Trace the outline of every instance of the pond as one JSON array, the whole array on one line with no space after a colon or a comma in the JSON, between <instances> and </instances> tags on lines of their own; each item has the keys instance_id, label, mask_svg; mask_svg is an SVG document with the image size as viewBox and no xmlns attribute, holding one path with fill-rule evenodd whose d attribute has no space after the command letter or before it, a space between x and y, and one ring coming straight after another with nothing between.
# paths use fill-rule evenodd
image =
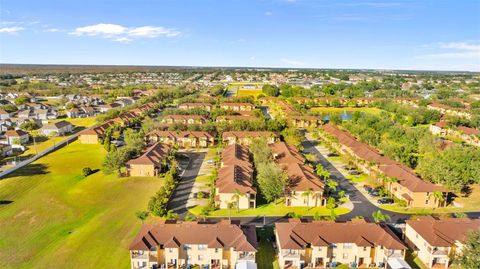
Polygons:
<instances>
[{"instance_id":1,"label":"pond","mask_svg":"<svg viewBox=\"0 0 480 269\"><path fill-rule=\"evenodd\" d=\"M342 120L351 120L352 118L352 112L344 111L340 113L334 113L334 115L337 114L339 114ZM331 114L325 114L327 115L323 115L322 119L324 120L322 121L328 122L330 119Z\"/></svg>"}]
</instances>

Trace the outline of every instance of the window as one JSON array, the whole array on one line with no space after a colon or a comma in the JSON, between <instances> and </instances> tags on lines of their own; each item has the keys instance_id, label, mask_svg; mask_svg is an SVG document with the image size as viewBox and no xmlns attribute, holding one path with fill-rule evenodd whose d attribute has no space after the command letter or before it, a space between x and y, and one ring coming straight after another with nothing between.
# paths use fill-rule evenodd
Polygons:
<instances>
[{"instance_id":1,"label":"window","mask_svg":"<svg viewBox=\"0 0 480 269\"><path fill-rule=\"evenodd\" d=\"M330 243L330 248L337 248L337 245L333 243L331 245Z\"/></svg>"},{"instance_id":2,"label":"window","mask_svg":"<svg viewBox=\"0 0 480 269\"><path fill-rule=\"evenodd\" d=\"M343 246L344 249L351 249L352 247L352 243L344 243Z\"/></svg>"},{"instance_id":3,"label":"window","mask_svg":"<svg viewBox=\"0 0 480 269\"><path fill-rule=\"evenodd\" d=\"M169 253L173 253L173 249L171 248L168 249Z\"/></svg>"},{"instance_id":4,"label":"window","mask_svg":"<svg viewBox=\"0 0 480 269\"><path fill-rule=\"evenodd\" d=\"M206 250L207 249L207 245L201 244L202 245L198 245L198 250Z\"/></svg>"},{"instance_id":5,"label":"window","mask_svg":"<svg viewBox=\"0 0 480 269\"><path fill-rule=\"evenodd\" d=\"M215 253L218 253L219 249L217 248L215 248Z\"/></svg>"},{"instance_id":6,"label":"window","mask_svg":"<svg viewBox=\"0 0 480 269\"><path fill-rule=\"evenodd\" d=\"M203 255L198 255L198 260L201 261L203 260Z\"/></svg>"},{"instance_id":7,"label":"window","mask_svg":"<svg viewBox=\"0 0 480 269\"><path fill-rule=\"evenodd\" d=\"M348 254L346 253L343 254L343 259L348 259Z\"/></svg>"},{"instance_id":8,"label":"window","mask_svg":"<svg viewBox=\"0 0 480 269\"><path fill-rule=\"evenodd\" d=\"M367 251L367 247L363 247L363 251Z\"/></svg>"}]
</instances>

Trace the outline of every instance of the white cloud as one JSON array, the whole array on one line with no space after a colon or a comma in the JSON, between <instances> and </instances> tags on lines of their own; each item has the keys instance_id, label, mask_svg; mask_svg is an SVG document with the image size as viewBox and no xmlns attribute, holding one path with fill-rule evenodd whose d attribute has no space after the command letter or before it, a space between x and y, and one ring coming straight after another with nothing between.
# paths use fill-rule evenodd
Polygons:
<instances>
[{"instance_id":1,"label":"white cloud","mask_svg":"<svg viewBox=\"0 0 480 269\"><path fill-rule=\"evenodd\" d=\"M132 41L136 38L155 38L163 36L168 37L174 37L180 35L180 32L173 29L159 26L150 26L130 27L126 27L121 25L115 24L109 24L101 23L99 24L81 27L76 28L73 32L68 34L79 36L97 36L109 39L120 42L128 42Z\"/></svg>"},{"instance_id":2,"label":"white cloud","mask_svg":"<svg viewBox=\"0 0 480 269\"><path fill-rule=\"evenodd\" d=\"M248 59L251 60L252 60L252 61L256 59L255 56L252 56Z\"/></svg>"},{"instance_id":3,"label":"white cloud","mask_svg":"<svg viewBox=\"0 0 480 269\"><path fill-rule=\"evenodd\" d=\"M15 26L13 27L6 27L0 28L0 33L7 33L11 34L16 33L25 29L22 27Z\"/></svg>"},{"instance_id":4,"label":"white cloud","mask_svg":"<svg viewBox=\"0 0 480 269\"><path fill-rule=\"evenodd\" d=\"M289 65L296 67L304 66L307 64L301 61L295 60L294 60L283 58L281 59L280 60L280 61Z\"/></svg>"},{"instance_id":5,"label":"white cloud","mask_svg":"<svg viewBox=\"0 0 480 269\"><path fill-rule=\"evenodd\" d=\"M46 29L45 31L50 32L58 32L61 30L57 28L48 28L50 29Z\"/></svg>"},{"instance_id":6,"label":"white cloud","mask_svg":"<svg viewBox=\"0 0 480 269\"><path fill-rule=\"evenodd\" d=\"M270 16L274 14L273 13L269 11L266 11L265 14L266 16Z\"/></svg>"},{"instance_id":7,"label":"white cloud","mask_svg":"<svg viewBox=\"0 0 480 269\"><path fill-rule=\"evenodd\" d=\"M421 57L431 58L446 59L475 59L480 60L480 44L475 44L463 42L451 42L449 43L439 43L436 47L443 50L441 52L428 54L420 56Z\"/></svg>"}]
</instances>

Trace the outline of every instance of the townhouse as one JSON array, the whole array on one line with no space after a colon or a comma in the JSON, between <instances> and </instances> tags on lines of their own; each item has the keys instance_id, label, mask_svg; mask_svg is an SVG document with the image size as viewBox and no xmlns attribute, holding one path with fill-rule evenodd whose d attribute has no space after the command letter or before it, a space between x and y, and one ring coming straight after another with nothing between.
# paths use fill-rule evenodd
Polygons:
<instances>
[{"instance_id":1,"label":"townhouse","mask_svg":"<svg viewBox=\"0 0 480 269\"><path fill-rule=\"evenodd\" d=\"M429 130L432 134L444 137L448 136L452 136L458 138L462 140L466 143L475 146L480 146L480 130L474 128L470 128L465 126L451 127L448 126L447 122L443 121L440 121L436 123L429 126Z\"/></svg>"},{"instance_id":2,"label":"townhouse","mask_svg":"<svg viewBox=\"0 0 480 269\"><path fill-rule=\"evenodd\" d=\"M62 136L73 132L74 128L74 127L70 122L62 120L62 121L55 122L53 123L49 123L45 125L41 128L41 133L46 136Z\"/></svg>"},{"instance_id":3,"label":"townhouse","mask_svg":"<svg viewBox=\"0 0 480 269\"><path fill-rule=\"evenodd\" d=\"M167 158L171 152L172 146L167 144L161 143L156 143L151 146L145 150L143 154L137 158L127 161L126 166L127 170L126 172L127 176L151 176L149 177L157 176L163 169L165 167Z\"/></svg>"},{"instance_id":4,"label":"townhouse","mask_svg":"<svg viewBox=\"0 0 480 269\"><path fill-rule=\"evenodd\" d=\"M29 134L26 132L22 130L7 130L4 135L5 137L5 144L7 144L15 147L16 146L24 145L28 143L30 138Z\"/></svg>"},{"instance_id":5,"label":"townhouse","mask_svg":"<svg viewBox=\"0 0 480 269\"><path fill-rule=\"evenodd\" d=\"M231 102L228 102L220 104L220 108L225 109L223 110L241 111L253 111L255 107L253 104L247 103L239 103Z\"/></svg>"},{"instance_id":6,"label":"townhouse","mask_svg":"<svg viewBox=\"0 0 480 269\"><path fill-rule=\"evenodd\" d=\"M268 144L272 144L276 141L277 137L273 132L265 131L232 131L230 132L224 132L222 135L222 141L228 145L234 144L249 145L255 137L256 138L260 138L258 137L264 138L266 139Z\"/></svg>"},{"instance_id":7,"label":"townhouse","mask_svg":"<svg viewBox=\"0 0 480 269\"><path fill-rule=\"evenodd\" d=\"M464 108L454 108L437 102L433 102L426 107L433 110L436 110L443 114L462 117L469 119L473 116L472 115L468 109Z\"/></svg>"},{"instance_id":8,"label":"townhouse","mask_svg":"<svg viewBox=\"0 0 480 269\"><path fill-rule=\"evenodd\" d=\"M216 118L216 122L219 123L224 122L228 123L232 123L236 121L249 121L256 120L260 119L254 116L244 115L228 115L226 116L219 116Z\"/></svg>"},{"instance_id":9,"label":"townhouse","mask_svg":"<svg viewBox=\"0 0 480 269\"><path fill-rule=\"evenodd\" d=\"M200 102L198 103L184 103L179 105L178 108L182 110L188 110L196 108L199 108L204 109L210 112L211 110L212 112L213 105L209 103Z\"/></svg>"},{"instance_id":10,"label":"townhouse","mask_svg":"<svg viewBox=\"0 0 480 269\"><path fill-rule=\"evenodd\" d=\"M451 257L461 253L464 243L467 238L469 232L475 230L480 231L480 219L456 218L437 218L430 216L418 216L406 221L406 226L404 236L407 244L424 264L429 268L448 268L451 263Z\"/></svg>"},{"instance_id":11,"label":"townhouse","mask_svg":"<svg viewBox=\"0 0 480 269\"><path fill-rule=\"evenodd\" d=\"M314 128L318 127L321 123L321 119L320 117L304 115L290 115L286 117L286 118L290 126L300 128Z\"/></svg>"},{"instance_id":12,"label":"townhouse","mask_svg":"<svg viewBox=\"0 0 480 269\"><path fill-rule=\"evenodd\" d=\"M255 258L257 243L255 225L242 225L238 222L225 220L216 223L182 222L162 220L154 224L144 224L137 235L129 246L131 265L131 269L150 268L164 268L168 269L191 268L197 265L201 268L222 269L230 269L239 268L245 264L250 264L256 267Z\"/></svg>"},{"instance_id":13,"label":"townhouse","mask_svg":"<svg viewBox=\"0 0 480 269\"><path fill-rule=\"evenodd\" d=\"M205 124L209 121L206 117L199 115L167 115L162 118L161 123L170 125L173 124Z\"/></svg>"},{"instance_id":14,"label":"townhouse","mask_svg":"<svg viewBox=\"0 0 480 269\"><path fill-rule=\"evenodd\" d=\"M79 136L79 139L82 144L97 144L102 141L105 137L105 133L107 129L113 127L115 123L112 121L108 121L102 124L88 129L81 132Z\"/></svg>"},{"instance_id":15,"label":"townhouse","mask_svg":"<svg viewBox=\"0 0 480 269\"><path fill-rule=\"evenodd\" d=\"M194 148L198 147L205 148L214 145L215 140L214 136L207 132L199 131L161 131L157 130L146 134L146 139L149 144L158 142L165 143L171 145L177 145L182 148Z\"/></svg>"},{"instance_id":16,"label":"townhouse","mask_svg":"<svg viewBox=\"0 0 480 269\"><path fill-rule=\"evenodd\" d=\"M249 151L247 147L237 144L227 145L222 153L221 158L221 167L218 172L218 177L215 182L216 194L215 198L217 207L222 208L229 208L229 204L231 204L238 209L256 208L256 197L257 191L253 184L253 166L249 159Z\"/></svg>"},{"instance_id":17,"label":"townhouse","mask_svg":"<svg viewBox=\"0 0 480 269\"><path fill-rule=\"evenodd\" d=\"M288 185L287 185L285 201L286 206L300 206L307 207L314 206L316 207L325 205L324 184L320 178L311 167L305 165L305 160L301 153L294 147L283 142L277 142L271 146L274 159L282 169L284 169L288 177Z\"/></svg>"},{"instance_id":18,"label":"townhouse","mask_svg":"<svg viewBox=\"0 0 480 269\"><path fill-rule=\"evenodd\" d=\"M310 222L297 219L289 219L289 222L275 223L275 233L280 269L293 268L329 268L344 264L352 268L361 267L373 267L384 268L391 264L402 264L404 268L410 268L404 260L406 247L400 239L384 224L370 223L360 219L347 222L323 221L314 221Z\"/></svg>"},{"instance_id":19,"label":"townhouse","mask_svg":"<svg viewBox=\"0 0 480 269\"><path fill-rule=\"evenodd\" d=\"M104 104L99 106L99 112L104 113L112 109L116 108L120 108L121 106L121 105L116 103L112 103L110 104Z\"/></svg>"},{"instance_id":20,"label":"townhouse","mask_svg":"<svg viewBox=\"0 0 480 269\"><path fill-rule=\"evenodd\" d=\"M320 137L329 142L335 149L341 153L352 157L355 165L366 174L371 175L384 185L386 189L390 192L397 198L405 201L408 207L431 208L436 208L445 206L447 201L449 192L444 187L425 181L418 177L414 171L404 165L381 154L375 149L359 141L349 133L341 130L333 124L322 125L321 129L326 133ZM443 198L438 198L440 194Z\"/></svg>"}]
</instances>

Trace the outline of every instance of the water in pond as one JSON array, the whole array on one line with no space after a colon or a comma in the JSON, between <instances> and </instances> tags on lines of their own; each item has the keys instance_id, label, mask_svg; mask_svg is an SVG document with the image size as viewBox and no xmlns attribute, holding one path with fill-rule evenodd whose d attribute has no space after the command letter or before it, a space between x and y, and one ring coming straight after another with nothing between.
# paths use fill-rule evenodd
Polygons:
<instances>
[{"instance_id":1,"label":"water in pond","mask_svg":"<svg viewBox=\"0 0 480 269\"><path fill-rule=\"evenodd\" d=\"M344 111L340 113L340 116L342 120L351 120L352 118L352 112L351 112ZM323 120L327 122L328 121L330 120L330 115L328 114L323 116Z\"/></svg>"}]
</instances>

